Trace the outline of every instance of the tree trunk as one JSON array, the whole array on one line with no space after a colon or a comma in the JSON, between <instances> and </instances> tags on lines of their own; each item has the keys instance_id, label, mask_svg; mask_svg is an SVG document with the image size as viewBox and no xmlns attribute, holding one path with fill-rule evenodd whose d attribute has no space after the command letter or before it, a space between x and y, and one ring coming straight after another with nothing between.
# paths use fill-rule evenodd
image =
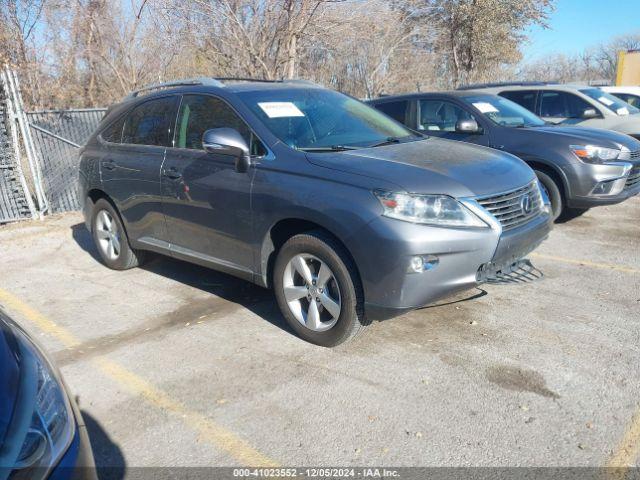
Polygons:
<instances>
[{"instance_id":1,"label":"tree trunk","mask_svg":"<svg viewBox=\"0 0 640 480\"><path fill-rule=\"evenodd\" d=\"M288 58L286 72L286 78L291 79L296 78L296 69L297 47L297 37L295 34L290 37L288 47Z\"/></svg>"}]
</instances>

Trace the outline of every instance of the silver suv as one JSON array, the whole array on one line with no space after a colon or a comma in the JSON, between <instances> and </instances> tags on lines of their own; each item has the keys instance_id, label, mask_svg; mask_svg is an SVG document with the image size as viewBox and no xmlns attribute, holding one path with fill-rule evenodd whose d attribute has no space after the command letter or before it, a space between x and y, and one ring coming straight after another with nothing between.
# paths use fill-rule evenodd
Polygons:
<instances>
[{"instance_id":1,"label":"silver suv","mask_svg":"<svg viewBox=\"0 0 640 480\"><path fill-rule=\"evenodd\" d=\"M538 83L500 83L498 84L471 85L460 88L465 90L470 89L496 94L513 101L528 109L543 119L551 123L613 130L640 139L640 110L617 97L596 87L573 85Z\"/></svg>"}]
</instances>

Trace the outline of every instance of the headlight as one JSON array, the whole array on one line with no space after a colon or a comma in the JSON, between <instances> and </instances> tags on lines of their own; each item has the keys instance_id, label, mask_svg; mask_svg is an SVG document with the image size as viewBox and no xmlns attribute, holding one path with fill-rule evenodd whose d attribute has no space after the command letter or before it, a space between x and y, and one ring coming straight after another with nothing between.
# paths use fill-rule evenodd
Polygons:
<instances>
[{"instance_id":1,"label":"headlight","mask_svg":"<svg viewBox=\"0 0 640 480\"><path fill-rule=\"evenodd\" d=\"M46 478L51 469L56 465L69 446L75 433L75 423L71 407L60 381L49 364L31 343L24 339L23 348L22 368L27 369L23 377L25 382L24 389L36 395L24 400L31 403L29 407L32 411L29 426L25 421L24 435L22 439L22 445L13 465L14 469L10 477L13 480Z\"/></svg>"},{"instance_id":2,"label":"headlight","mask_svg":"<svg viewBox=\"0 0 640 480\"><path fill-rule=\"evenodd\" d=\"M536 180L537 184L537 189L539 197L540 204L542 208L543 212L549 214L551 210L550 200L543 184L538 180Z\"/></svg>"},{"instance_id":3,"label":"headlight","mask_svg":"<svg viewBox=\"0 0 640 480\"><path fill-rule=\"evenodd\" d=\"M443 195L419 195L378 191L373 192L383 206L385 216L414 223L454 227L471 227L480 228L489 226L471 211L459 202L451 197Z\"/></svg>"},{"instance_id":4,"label":"headlight","mask_svg":"<svg viewBox=\"0 0 640 480\"><path fill-rule=\"evenodd\" d=\"M620 154L620 150L589 145L584 146L576 145L571 145L570 147L574 154L583 162L593 164L601 164L610 161L616 160Z\"/></svg>"}]
</instances>

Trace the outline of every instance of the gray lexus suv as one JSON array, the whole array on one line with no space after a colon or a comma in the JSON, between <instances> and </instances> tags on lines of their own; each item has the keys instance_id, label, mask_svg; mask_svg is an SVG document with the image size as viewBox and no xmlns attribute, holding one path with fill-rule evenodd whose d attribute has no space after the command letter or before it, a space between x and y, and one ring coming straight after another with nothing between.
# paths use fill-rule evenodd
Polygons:
<instances>
[{"instance_id":1,"label":"gray lexus suv","mask_svg":"<svg viewBox=\"0 0 640 480\"><path fill-rule=\"evenodd\" d=\"M443 138L483 145L506 151L520 157L533 168L551 202L553 218L569 219L594 206L615 204L640 193L640 141L621 133L601 129L558 126L547 123L523 107L505 98L482 91L462 90L447 92L419 93L384 97L370 101L373 106L413 129Z\"/></svg>"},{"instance_id":2,"label":"gray lexus suv","mask_svg":"<svg viewBox=\"0 0 640 480\"><path fill-rule=\"evenodd\" d=\"M211 79L193 79L148 87L131 95L110 109L80 154L79 192L87 225L106 266L123 270L140 264L149 250L223 271L274 290L280 309L291 328L305 340L324 346L333 346L350 339L373 320L390 318L517 269L523 258L547 237L550 227L549 205L532 170L517 157L487 148L424 136L410 130L360 101L303 81L270 82Z\"/></svg>"}]
</instances>

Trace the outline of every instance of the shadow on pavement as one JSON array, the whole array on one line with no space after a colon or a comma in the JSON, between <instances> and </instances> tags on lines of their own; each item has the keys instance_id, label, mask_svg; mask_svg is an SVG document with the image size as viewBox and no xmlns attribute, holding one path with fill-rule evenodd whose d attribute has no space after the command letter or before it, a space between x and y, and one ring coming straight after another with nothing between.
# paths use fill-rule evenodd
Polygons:
<instances>
[{"instance_id":1,"label":"shadow on pavement","mask_svg":"<svg viewBox=\"0 0 640 480\"><path fill-rule=\"evenodd\" d=\"M120 480L124 478L127 470L126 461L121 450L118 445L114 443L98 421L83 409L81 413L85 423L93 452L99 480Z\"/></svg>"},{"instance_id":2,"label":"shadow on pavement","mask_svg":"<svg viewBox=\"0 0 640 480\"><path fill-rule=\"evenodd\" d=\"M274 296L272 292L249 282L227 274L159 254L153 254L151 258L140 268L153 273L212 294L226 301L242 306L277 327L295 336L281 314ZM102 263L92 237L82 222L71 227L73 239L84 251L88 253L98 262Z\"/></svg>"}]
</instances>

